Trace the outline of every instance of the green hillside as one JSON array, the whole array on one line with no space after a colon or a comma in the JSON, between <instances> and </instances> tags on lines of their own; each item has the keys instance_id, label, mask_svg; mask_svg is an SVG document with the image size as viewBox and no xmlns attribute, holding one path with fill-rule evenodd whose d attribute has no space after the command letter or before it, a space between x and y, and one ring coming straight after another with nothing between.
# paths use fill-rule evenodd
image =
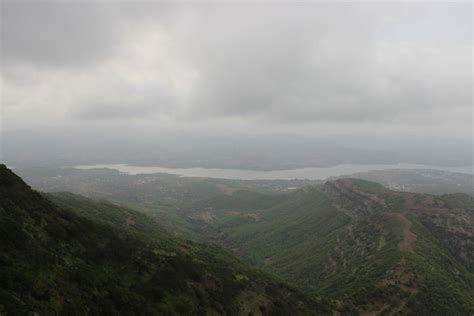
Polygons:
<instances>
[{"instance_id":1,"label":"green hillside","mask_svg":"<svg viewBox=\"0 0 474 316\"><path fill-rule=\"evenodd\" d=\"M298 298L301 294L276 282L272 278L252 271L217 247L182 241L176 235L207 241L227 249L246 263L266 272L312 296L327 298L313 302L301 297L303 303L300 313L324 314L335 309L351 314L378 315L414 314L419 315L471 315L474 309L474 204L472 196L461 194L434 195L392 191L377 183L354 179L341 179L314 186L308 186L295 190L280 190L281 183L260 183L194 178L183 178L167 175L126 175L106 170L76 171L71 176L66 169L61 176L54 176L56 171L38 179L35 183L49 192L67 190L110 201L96 201L69 193L49 193L44 195L64 212L98 227L105 227L120 236L133 236L137 242L158 247L161 260L164 253L170 252L185 260L198 258L202 269L217 279L226 279L222 265L233 271L227 288L218 289L225 292L244 282L247 289L241 288L240 292L262 293L263 297L275 297L265 284L273 283L279 292L289 291ZM254 314L299 313L294 311L294 299L278 296L289 305L282 307L275 303L272 312L266 306L263 312L252 303L230 303L226 314L246 314L248 309L241 306L253 306ZM183 291L201 314L201 306L210 306L208 301L202 302L193 295ZM246 284L249 275L257 282ZM210 310L222 313L217 307L205 308ZM147 303L151 297L144 295ZM216 263L219 269L209 263Z\"/></svg>"},{"instance_id":2,"label":"green hillside","mask_svg":"<svg viewBox=\"0 0 474 316\"><path fill-rule=\"evenodd\" d=\"M474 310L474 209L471 196L461 194L438 196L390 191L378 184L356 179L343 179L329 182L322 186L310 187L285 195L283 199L262 193L240 191L228 196L206 199L200 207L201 211L190 211L189 216L207 219L195 222L200 227L197 231L206 232L211 239L232 250L246 261L276 275L309 292L353 302L362 313L394 314L398 313L470 315ZM258 201L253 208L249 206L249 201Z\"/></svg>"},{"instance_id":3,"label":"green hillside","mask_svg":"<svg viewBox=\"0 0 474 316\"><path fill-rule=\"evenodd\" d=\"M330 314L342 305L328 300L312 299L264 274L248 268L233 257L215 246L192 243L174 238L159 228L153 220L137 212L105 203L92 201L72 194L57 194L50 197L56 204L30 188L23 181L4 166L0 166L0 314L5 315L181 315L299 315Z\"/></svg>"}]
</instances>

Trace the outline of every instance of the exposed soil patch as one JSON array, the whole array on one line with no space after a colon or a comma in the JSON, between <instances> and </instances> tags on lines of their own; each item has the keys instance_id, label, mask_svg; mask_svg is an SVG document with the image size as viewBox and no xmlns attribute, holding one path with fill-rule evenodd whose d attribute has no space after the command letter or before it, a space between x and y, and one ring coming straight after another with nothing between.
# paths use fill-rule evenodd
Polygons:
<instances>
[{"instance_id":1,"label":"exposed soil patch","mask_svg":"<svg viewBox=\"0 0 474 316\"><path fill-rule=\"evenodd\" d=\"M191 217L201 221L202 221L207 224L211 224L215 222L216 217L211 211L207 210L201 212L200 212L199 212L195 214L195 215Z\"/></svg>"},{"instance_id":2,"label":"exposed soil patch","mask_svg":"<svg viewBox=\"0 0 474 316\"><path fill-rule=\"evenodd\" d=\"M231 195L235 192L238 191L242 190L241 189L229 186L225 184L220 183L215 186L221 191L221 192L227 195Z\"/></svg>"},{"instance_id":3,"label":"exposed soil patch","mask_svg":"<svg viewBox=\"0 0 474 316\"><path fill-rule=\"evenodd\" d=\"M130 216L128 217L127 217L126 221L126 225L129 226L131 226L135 224L135 223L134 219Z\"/></svg>"},{"instance_id":4,"label":"exposed soil patch","mask_svg":"<svg viewBox=\"0 0 474 316\"><path fill-rule=\"evenodd\" d=\"M416 236L411 230L412 224L406 217L405 214L399 213L391 213L400 220L403 226L403 240L399 243L399 247L400 251L413 252L415 248Z\"/></svg>"},{"instance_id":5,"label":"exposed soil patch","mask_svg":"<svg viewBox=\"0 0 474 316\"><path fill-rule=\"evenodd\" d=\"M270 265L272 262L272 258L270 257L266 257L264 260L263 264L266 266L266 265Z\"/></svg>"}]
</instances>

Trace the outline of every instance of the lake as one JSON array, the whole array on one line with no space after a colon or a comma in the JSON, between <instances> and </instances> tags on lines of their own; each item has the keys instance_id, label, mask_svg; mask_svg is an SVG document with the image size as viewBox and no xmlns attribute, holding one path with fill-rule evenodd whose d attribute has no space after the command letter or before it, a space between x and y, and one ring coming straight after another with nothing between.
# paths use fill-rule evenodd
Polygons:
<instances>
[{"instance_id":1,"label":"lake","mask_svg":"<svg viewBox=\"0 0 474 316\"><path fill-rule=\"evenodd\" d=\"M316 167L285 170L263 171L236 169L198 168L167 168L155 166L135 166L124 164L98 164L96 165L85 165L75 166L75 168L82 169L107 168L117 170L129 174L144 174L163 173L174 174L186 177L202 177L249 180L255 180L259 179L266 180L272 180L279 179L284 180L299 179L322 180L334 176L350 175L354 173L375 170L398 169L432 169L464 173L473 174L473 166L457 167L446 167L415 164L345 164L329 167Z\"/></svg>"}]
</instances>

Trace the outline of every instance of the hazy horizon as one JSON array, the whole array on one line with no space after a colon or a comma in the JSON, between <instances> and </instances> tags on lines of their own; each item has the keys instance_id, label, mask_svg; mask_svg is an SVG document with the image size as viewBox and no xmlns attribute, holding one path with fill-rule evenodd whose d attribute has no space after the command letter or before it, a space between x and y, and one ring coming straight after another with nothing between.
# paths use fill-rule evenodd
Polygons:
<instances>
[{"instance_id":1,"label":"hazy horizon","mask_svg":"<svg viewBox=\"0 0 474 316\"><path fill-rule=\"evenodd\" d=\"M40 1L1 1L1 160L20 164L123 163L158 164L174 159L179 166L226 167L282 168L286 165L313 166L347 163L415 163L445 165L468 165L473 163L472 119L472 3L342 2L269 2L205 3L163 2L115 3L99 1L78 2ZM223 162L230 156L237 156L239 161Z\"/></svg>"}]
</instances>

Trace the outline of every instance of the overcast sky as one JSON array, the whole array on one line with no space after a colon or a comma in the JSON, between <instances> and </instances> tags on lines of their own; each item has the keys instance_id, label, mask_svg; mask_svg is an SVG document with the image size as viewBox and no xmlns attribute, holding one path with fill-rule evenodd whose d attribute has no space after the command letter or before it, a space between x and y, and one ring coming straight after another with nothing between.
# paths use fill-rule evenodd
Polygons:
<instances>
[{"instance_id":1,"label":"overcast sky","mask_svg":"<svg viewBox=\"0 0 474 316\"><path fill-rule=\"evenodd\" d=\"M252 129L332 128L349 127L368 131L372 128L412 131L466 138L472 137L472 3L461 3L327 2L281 2L187 3L86 1L77 2L15 1L1 0L2 124L4 130L73 126L121 126L125 123L140 126L237 126Z\"/></svg>"}]
</instances>

